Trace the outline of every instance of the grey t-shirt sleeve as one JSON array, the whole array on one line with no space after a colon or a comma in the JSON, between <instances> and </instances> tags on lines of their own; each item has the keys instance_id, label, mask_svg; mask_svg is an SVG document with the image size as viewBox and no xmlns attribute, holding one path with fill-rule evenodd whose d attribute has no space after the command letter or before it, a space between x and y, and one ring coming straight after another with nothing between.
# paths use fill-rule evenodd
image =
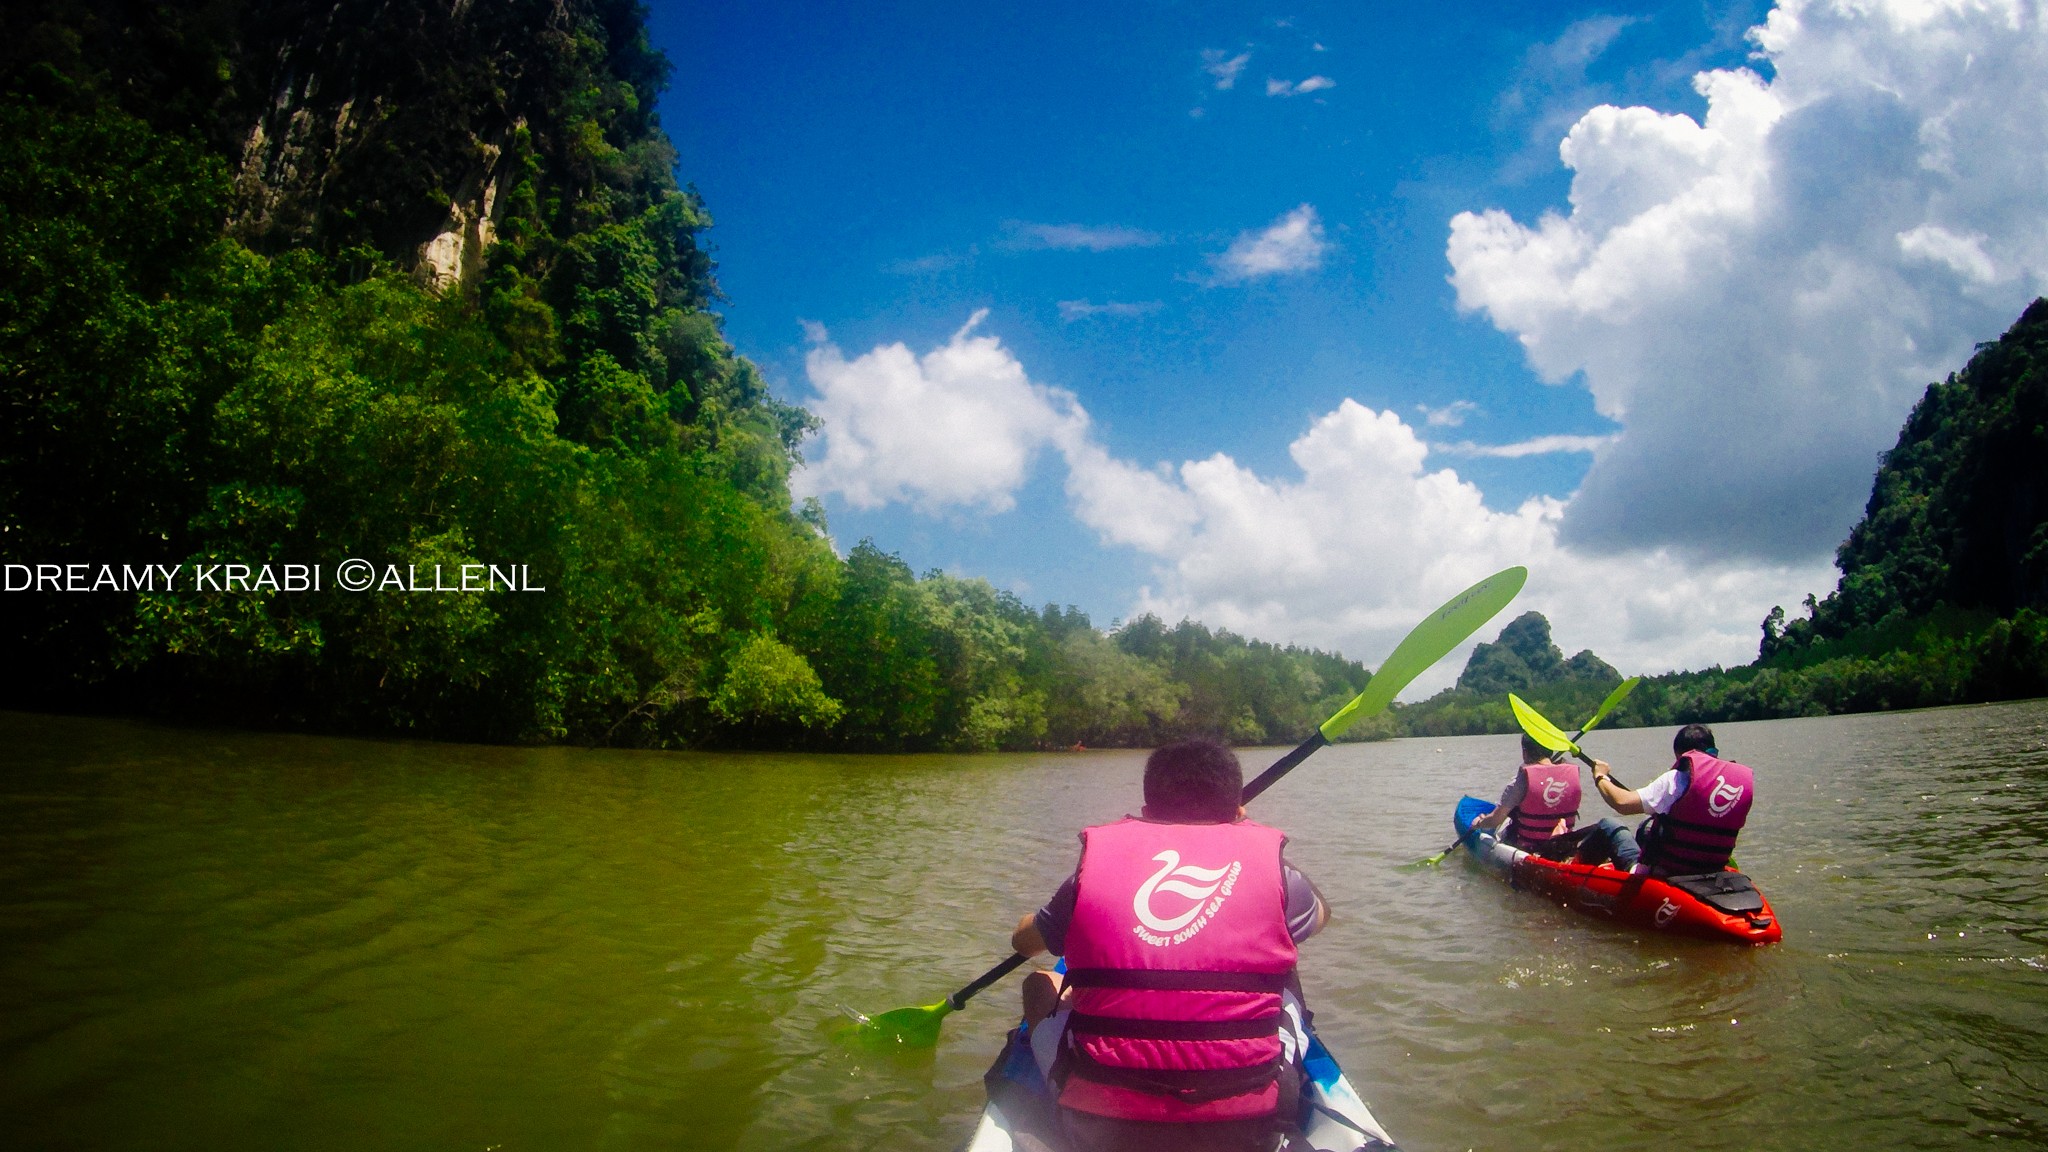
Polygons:
<instances>
[{"instance_id":1,"label":"grey t-shirt sleeve","mask_svg":"<svg viewBox=\"0 0 2048 1152\"><path fill-rule=\"evenodd\" d=\"M1034 914L1034 922L1050 954L1064 957L1066 936L1077 905L1077 876L1069 876L1058 888L1050 900Z\"/></svg>"},{"instance_id":2,"label":"grey t-shirt sleeve","mask_svg":"<svg viewBox=\"0 0 2048 1152\"><path fill-rule=\"evenodd\" d=\"M1283 876L1285 888L1285 912L1289 934L1296 944L1302 943L1317 932L1321 901L1306 875L1283 860Z\"/></svg>"},{"instance_id":3,"label":"grey t-shirt sleeve","mask_svg":"<svg viewBox=\"0 0 2048 1152\"><path fill-rule=\"evenodd\" d=\"M1519 769L1503 793L1498 807L1512 812L1525 798L1527 791L1527 778Z\"/></svg>"}]
</instances>

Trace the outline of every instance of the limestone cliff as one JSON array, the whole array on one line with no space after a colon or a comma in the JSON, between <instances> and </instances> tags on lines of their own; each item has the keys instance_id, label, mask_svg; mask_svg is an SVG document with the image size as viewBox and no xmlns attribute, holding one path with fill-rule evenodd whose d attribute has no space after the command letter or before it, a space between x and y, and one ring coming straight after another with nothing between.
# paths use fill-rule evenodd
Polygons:
<instances>
[{"instance_id":1,"label":"limestone cliff","mask_svg":"<svg viewBox=\"0 0 2048 1152\"><path fill-rule=\"evenodd\" d=\"M443 287L475 277L510 208L527 216L526 230L564 235L644 209L676 191L672 153L652 112L668 65L647 43L638 5L620 0L171 0L155 3L115 0L68 4L29 0L21 42L0 51L5 66L69 57L71 73L116 90L125 108L162 128L205 139L236 174L230 230L259 251L306 245L333 256L363 246ZM523 181L529 186L521 204L508 194Z\"/></svg>"}]
</instances>

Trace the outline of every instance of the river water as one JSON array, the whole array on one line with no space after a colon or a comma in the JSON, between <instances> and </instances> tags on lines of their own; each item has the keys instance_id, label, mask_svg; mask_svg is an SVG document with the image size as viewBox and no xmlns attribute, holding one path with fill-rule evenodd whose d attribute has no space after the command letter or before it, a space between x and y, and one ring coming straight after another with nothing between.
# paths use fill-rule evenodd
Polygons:
<instances>
[{"instance_id":1,"label":"river water","mask_svg":"<svg viewBox=\"0 0 2048 1152\"><path fill-rule=\"evenodd\" d=\"M849 1050L832 1036L841 1004L870 1011L935 1000L1005 954L1007 930L1074 866L1076 828L1135 808L1141 753L888 757L662 754L320 739L0 713L0 1143L23 1149L952 1149L981 1106L979 1080L1016 1005L1013 979L949 1020L937 1051L903 1058ZM1620 931L1511 890L1456 856L1437 869L1399 868L1445 845L1459 794L1497 795L1517 757L1512 737L1412 740L1325 749L1256 804L1256 816L1290 831L1290 857L1319 881L1338 917L1303 953L1303 978L1322 1033L1382 1120L1409 1150L2048 1146L2048 722L2048 702L1720 727L1720 748L1759 769L1760 797L1738 853L1787 927L1782 945L1755 950ZM1587 743L1635 785L1669 762L1668 730L1599 732Z\"/></svg>"}]
</instances>

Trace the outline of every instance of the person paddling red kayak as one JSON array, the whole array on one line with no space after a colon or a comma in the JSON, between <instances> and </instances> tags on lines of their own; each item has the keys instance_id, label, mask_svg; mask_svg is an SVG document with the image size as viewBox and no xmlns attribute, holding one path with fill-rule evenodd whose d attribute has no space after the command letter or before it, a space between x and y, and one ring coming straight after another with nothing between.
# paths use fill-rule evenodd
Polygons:
<instances>
[{"instance_id":1,"label":"person paddling red kayak","mask_svg":"<svg viewBox=\"0 0 2048 1152\"><path fill-rule=\"evenodd\" d=\"M1491 830L1513 819L1502 839L1505 843L1550 859L1569 858L1579 845L1575 830L1582 794L1578 765L1554 762L1551 752L1525 733L1521 739L1522 762L1495 809L1472 824L1477 830Z\"/></svg>"},{"instance_id":2,"label":"person paddling red kayak","mask_svg":"<svg viewBox=\"0 0 2048 1152\"><path fill-rule=\"evenodd\" d=\"M1580 860L1596 863L1609 860L1624 871L1639 867L1656 877L1717 872L1726 868L1755 797L1754 772L1747 766L1719 758L1712 729L1700 723L1682 727L1672 741L1676 760L1671 768L1638 790L1621 785L1605 762L1595 759L1592 763L1596 791L1613 810L1624 815L1650 813L1652 817L1634 834L1614 818L1604 818L1580 846Z\"/></svg>"}]
</instances>

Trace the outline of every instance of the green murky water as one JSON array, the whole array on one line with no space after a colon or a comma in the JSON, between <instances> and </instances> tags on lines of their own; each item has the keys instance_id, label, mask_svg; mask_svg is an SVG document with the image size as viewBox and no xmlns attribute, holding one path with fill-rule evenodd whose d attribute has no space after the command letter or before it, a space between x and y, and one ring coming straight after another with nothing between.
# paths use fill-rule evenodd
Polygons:
<instances>
[{"instance_id":1,"label":"green murky water","mask_svg":"<svg viewBox=\"0 0 2048 1152\"><path fill-rule=\"evenodd\" d=\"M1010 982L950 1020L938 1051L905 1060L852 1051L831 1041L839 1004L872 1010L934 1000L1003 955L1007 929L1073 866L1075 829L1134 807L1139 753L887 758L651 754L493 748L219 733L0 713L0 1137L9 1147L100 1149L949 1149L964 1137L980 1104L979 1078L1015 1005ZM1444 845L1456 796L1497 792L1515 756L1511 737L1408 741L1327 749L1258 803L1329 896L1339 919L1304 951L1304 979L1323 1034L1380 1116L1412 1152L1488 1149L2048 1146L2048 704L1722 726L1720 747L1758 768L1762 795L1739 854L1787 924L1783 945L1756 951L1618 931L1512 891L1455 858L1433 872L1395 868ZM1599 734L1593 746L1634 784L1668 759L1668 732Z\"/></svg>"}]
</instances>

